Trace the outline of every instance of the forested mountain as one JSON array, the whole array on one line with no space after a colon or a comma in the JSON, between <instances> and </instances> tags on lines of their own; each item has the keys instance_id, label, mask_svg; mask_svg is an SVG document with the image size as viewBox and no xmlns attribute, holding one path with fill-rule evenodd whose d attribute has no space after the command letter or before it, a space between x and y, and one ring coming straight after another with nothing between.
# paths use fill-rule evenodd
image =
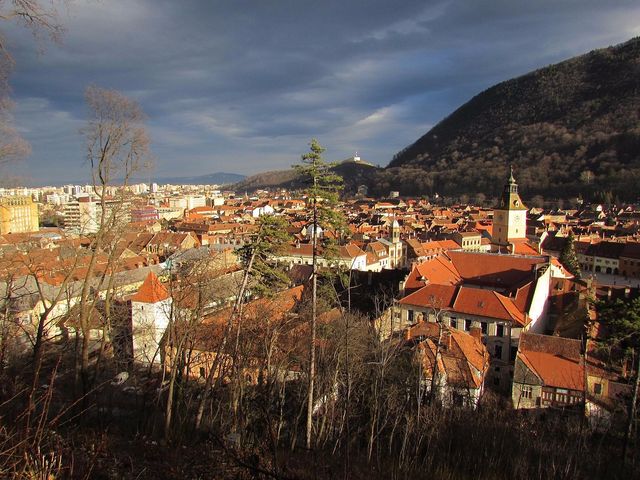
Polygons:
<instances>
[{"instance_id":1,"label":"forested mountain","mask_svg":"<svg viewBox=\"0 0 640 480\"><path fill-rule=\"evenodd\" d=\"M298 177L296 170L292 169L286 170L264 172L248 177L233 186L237 192L252 191L262 188L300 188L304 187L303 182ZM378 171L382 170L366 162L358 162L351 160L345 160L337 164L333 169L334 172L343 177L346 190L352 193L356 191L358 186L362 184L368 184L372 176Z\"/></svg>"},{"instance_id":2,"label":"forested mountain","mask_svg":"<svg viewBox=\"0 0 640 480\"><path fill-rule=\"evenodd\" d=\"M636 200L640 183L640 38L635 38L623 44L594 51L498 84L479 94L451 114L414 143L397 154L385 170L377 172L370 185L374 193L383 194L398 188L402 194L468 194L481 192L489 196L496 195L502 187L509 164L513 164L517 179L525 196L542 195L568 198L580 194L586 197L608 192L623 199Z\"/></svg>"}]
</instances>

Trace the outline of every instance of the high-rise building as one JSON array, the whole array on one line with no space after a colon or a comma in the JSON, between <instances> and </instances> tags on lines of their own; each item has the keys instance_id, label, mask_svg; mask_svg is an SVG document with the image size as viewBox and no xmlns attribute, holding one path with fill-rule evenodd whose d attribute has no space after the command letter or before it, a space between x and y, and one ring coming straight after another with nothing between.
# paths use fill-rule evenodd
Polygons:
<instances>
[{"instance_id":1,"label":"high-rise building","mask_svg":"<svg viewBox=\"0 0 640 480\"><path fill-rule=\"evenodd\" d=\"M15 233L31 232L39 230L39 225L37 204L35 204L29 196L11 196L0 198L0 234Z\"/></svg>"},{"instance_id":2,"label":"high-rise building","mask_svg":"<svg viewBox=\"0 0 640 480\"><path fill-rule=\"evenodd\" d=\"M100 202L88 196L84 196L79 198L75 201L67 203L64 210L64 227L67 231L83 234L96 233L100 226L101 206ZM115 209L115 218L118 223L124 224L130 222L131 217L130 212L130 203L117 199L109 199L105 201L106 221L113 215Z\"/></svg>"}]
</instances>

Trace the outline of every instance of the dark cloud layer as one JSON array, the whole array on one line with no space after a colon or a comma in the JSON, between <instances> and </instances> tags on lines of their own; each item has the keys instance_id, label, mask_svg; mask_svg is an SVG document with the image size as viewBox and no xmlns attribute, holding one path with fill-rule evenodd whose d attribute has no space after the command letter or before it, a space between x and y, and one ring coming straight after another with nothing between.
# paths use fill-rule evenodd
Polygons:
<instances>
[{"instance_id":1,"label":"dark cloud layer","mask_svg":"<svg viewBox=\"0 0 640 480\"><path fill-rule=\"evenodd\" d=\"M12 81L17 107L15 120L34 151L21 170L39 183L83 177L83 139L78 133L84 119L83 91L89 83L120 90L138 100L148 114L158 175L194 175L226 170L246 174L288 166L297 161L312 136L326 146L328 159L342 159L357 151L373 163L386 164L393 154L422 135L428 128L472 96L495 83L577 54L624 41L640 33L640 7L636 1L554 0L521 1L517 0L382 1L236 0L232 2L195 0L74 0L60 18L68 29L61 45L46 45L43 55L29 33L11 25L4 29L17 62Z\"/></svg>"}]
</instances>

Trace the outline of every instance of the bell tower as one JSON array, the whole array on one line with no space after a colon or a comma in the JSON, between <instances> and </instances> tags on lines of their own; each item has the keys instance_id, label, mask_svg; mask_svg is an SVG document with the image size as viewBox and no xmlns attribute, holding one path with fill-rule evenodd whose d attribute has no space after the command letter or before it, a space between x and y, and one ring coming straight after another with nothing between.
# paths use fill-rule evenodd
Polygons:
<instances>
[{"instance_id":1,"label":"bell tower","mask_svg":"<svg viewBox=\"0 0 640 480\"><path fill-rule=\"evenodd\" d=\"M394 219L391 228L391 242L395 244L399 242L400 240L400 226L396 219Z\"/></svg>"},{"instance_id":2,"label":"bell tower","mask_svg":"<svg viewBox=\"0 0 640 480\"><path fill-rule=\"evenodd\" d=\"M527 209L522 202L518 192L518 186L513 174L513 168L510 166L510 174L507 183L504 188L499 204L494 210L493 221L493 243L502 246L508 246L514 240L521 240L526 239L526 213Z\"/></svg>"}]
</instances>

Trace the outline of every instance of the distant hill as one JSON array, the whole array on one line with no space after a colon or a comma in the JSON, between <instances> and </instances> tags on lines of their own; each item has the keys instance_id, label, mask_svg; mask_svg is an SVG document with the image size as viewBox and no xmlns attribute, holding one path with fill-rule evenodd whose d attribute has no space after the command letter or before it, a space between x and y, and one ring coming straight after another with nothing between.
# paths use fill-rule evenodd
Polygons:
<instances>
[{"instance_id":1,"label":"distant hill","mask_svg":"<svg viewBox=\"0 0 640 480\"><path fill-rule=\"evenodd\" d=\"M640 38L635 38L621 45L597 50L496 85L472 98L411 145L397 154L385 170L377 172L370 186L373 193L383 194L392 189L400 190L401 194L468 194L481 192L489 196L496 196L503 186L509 163L513 164L517 180L525 197L538 195L569 198L581 194L586 197L605 193L629 200L637 199L640 177Z\"/></svg>"},{"instance_id":2,"label":"distant hill","mask_svg":"<svg viewBox=\"0 0 640 480\"><path fill-rule=\"evenodd\" d=\"M275 188L284 188L291 189L302 188L305 186L293 168L288 170L271 171L258 174L248 177L232 186L237 192L250 191L254 191L258 189ZM344 178L346 192L355 192L359 185L370 183L371 179L378 171L382 170L367 161L351 158L338 163L332 170Z\"/></svg>"},{"instance_id":3,"label":"distant hill","mask_svg":"<svg viewBox=\"0 0 640 480\"><path fill-rule=\"evenodd\" d=\"M158 177L154 179L152 177L152 181L159 184L174 184L197 185L224 185L236 183L247 177L243 175L232 173L218 172L210 174L198 176L184 177Z\"/></svg>"}]
</instances>

